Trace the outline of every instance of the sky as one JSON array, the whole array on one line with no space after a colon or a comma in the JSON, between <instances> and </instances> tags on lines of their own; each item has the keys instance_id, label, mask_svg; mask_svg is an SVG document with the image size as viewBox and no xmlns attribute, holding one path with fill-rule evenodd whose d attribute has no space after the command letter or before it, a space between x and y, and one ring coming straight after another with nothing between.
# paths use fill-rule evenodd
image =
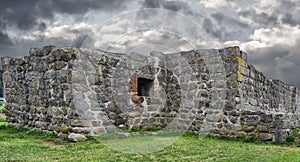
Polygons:
<instances>
[{"instance_id":1,"label":"sky","mask_svg":"<svg viewBox=\"0 0 300 162\"><path fill-rule=\"evenodd\" d=\"M0 0L0 56L20 57L27 55L30 47L42 47L48 45L54 45L58 47L66 47L73 46L78 47L93 48L115 52L137 52L146 55L155 50L168 53L201 48L221 48L238 45L244 51L248 53L248 62L253 65L268 77L281 80L288 84L300 87L300 40L300 0L294 0L84 0Z\"/></svg>"}]
</instances>

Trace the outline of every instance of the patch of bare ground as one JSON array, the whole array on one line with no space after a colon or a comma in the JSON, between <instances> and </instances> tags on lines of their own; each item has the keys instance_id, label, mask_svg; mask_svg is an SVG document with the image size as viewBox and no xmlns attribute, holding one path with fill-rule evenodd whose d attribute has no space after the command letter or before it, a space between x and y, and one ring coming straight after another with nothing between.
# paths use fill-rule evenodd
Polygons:
<instances>
[{"instance_id":1,"label":"patch of bare ground","mask_svg":"<svg viewBox=\"0 0 300 162\"><path fill-rule=\"evenodd\" d=\"M50 140L43 140L45 139L41 140L41 141L43 144L43 146L51 148L56 147L58 147L64 145Z\"/></svg>"}]
</instances>

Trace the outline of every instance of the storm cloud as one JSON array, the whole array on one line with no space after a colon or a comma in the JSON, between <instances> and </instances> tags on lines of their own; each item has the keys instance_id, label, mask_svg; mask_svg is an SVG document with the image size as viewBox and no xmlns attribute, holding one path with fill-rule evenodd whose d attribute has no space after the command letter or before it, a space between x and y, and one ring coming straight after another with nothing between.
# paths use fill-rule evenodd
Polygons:
<instances>
[{"instance_id":1,"label":"storm cloud","mask_svg":"<svg viewBox=\"0 0 300 162\"><path fill-rule=\"evenodd\" d=\"M248 53L249 62L254 65L267 76L285 81L287 83L299 86L300 74L300 4L300 0L265 0L261 1L253 0L248 1L242 0L141 0L134 1L124 0L89 0L85 1L75 0L49 0L45 1L35 0L1 0L0 5L0 56L26 56L30 47L40 47L51 44L58 46L71 46L80 47L86 45L89 39L92 48L104 48L108 46L113 50L137 49L142 52L158 48L165 52L190 48L219 48L234 45L238 45ZM149 8L154 10L144 10Z\"/></svg>"},{"instance_id":2,"label":"storm cloud","mask_svg":"<svg viewBox=\"0 0 300 162\"><path fill-rule=\"evenodd\" d=\"M79 16L86 13L90 10L99 10L105 12L109 12L119 10L124 7L124 3L127 1L119 0L108 1L104 0L92 0L84 1L76 0L78 1L62 0L49 0L45 1L35 0L30 0L26 1L22 0L2 0L0 7L0 16L1 20L9 25L15 25L20 29L24 30L28 30L32 28L37 25L46 25L42 22L39 22L39 19L53 19L55 14L70 14Z\"/></svg>"}]
</instances>

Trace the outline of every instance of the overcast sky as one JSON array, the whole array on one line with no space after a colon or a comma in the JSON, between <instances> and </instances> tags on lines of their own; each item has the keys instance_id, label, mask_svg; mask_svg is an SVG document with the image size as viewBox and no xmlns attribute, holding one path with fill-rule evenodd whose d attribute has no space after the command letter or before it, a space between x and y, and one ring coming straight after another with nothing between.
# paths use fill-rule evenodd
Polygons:
<instances>
[{"instance_id":1,"label":"overcast sky","mask_svg":"<svg viewBox=\"0 0 300 162\"><path fill-rule=\"evenodd\" d=\"M128 52L133 51L147 54L153 50L160 50L164 52L172 52L197 48L220 48L235 45L240 46L242 50L248 53L248 61L269 77L282 80L287 83L300 87L300 40L300 0L163 0L46 0L0 0L0 55L17 57L27 55L30 47L41 47L51 44L59 47L71 46L97 48L110 51L121 52Z\"/></svg>"}]
</instances>

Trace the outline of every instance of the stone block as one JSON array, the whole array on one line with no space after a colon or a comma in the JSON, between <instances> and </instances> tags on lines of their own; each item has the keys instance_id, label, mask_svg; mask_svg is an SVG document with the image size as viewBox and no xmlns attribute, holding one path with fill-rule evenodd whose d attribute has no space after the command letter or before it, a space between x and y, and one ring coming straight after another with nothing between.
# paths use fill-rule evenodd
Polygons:
<instances>
[{"instance_id":1,"label":"stone block","mask_svg":"<svg viewBox=\"0 0 300 162\"><path fill-rule=\"evenodd\" d=\"M237 117L231 117L229 118L231 123L235 124L239 122L239 118Z\"/></svg>"},{"instance_id":2,"label":"stone block","mask_svg":"<svg viewBox=\"0 0 300 162\"><path fill-rule=\"evenodd\" d=\"M282 129L286 129L291 128L291 121L287 120L277 120L279 121L275 121L275 126L278 128Z\"/></svg>"},{"instance_id":3,"label":"stone block","mask_svg":"<svg viewBox=\"0 0 300 162\"><path fill-rule=\"evenodd\" d=\"M258 116L252 116L250 117L246 117L245 120L245 125L251 126L255 126L260 123Z\"/></svg>"},{"instance_id":4,"label":"stone block","mask_svg":"<svg viewBox=\"0 0 300 162\"><path fill-rule=\"evenodd\" d=\"M76 133L89 134L91 132L91 128L83 127L74 127L70 129L71 132Z\"/></svg>"},{"instance_id":5,"label":"stone block","mask_svg":"<svg viewBox=\"0 0 300 162\"><path fill-rule=\"evenodd\" d=\"M1 62L3 66L7 66L11 65L11 64L12 60L11 62L12 58L8 57L2 57L1 60Z\"/></svg>"},{"instance_id":6,"label":"stone block","mask_svg":"<svg viewBox=\"0 0 300 162\"><path fill-rule=\"evenodd\" d=\"M236 137L241 138L247 136L247 133L242 131L237 132L235 133L236 135Z\"/></svg>"},{"instance_id":7,"label":"stone block","mask_svg":"<svg viewBox=\"0 0 300 162\"><path fill-rule=\"evenodd\" d=\"M239 66L243 67L246 72L247 63L246 60L242 59L244 58L238 57L237 56L238 64ZM246 73L245 72L245 74L246 74Z\"/></svg>"},{"instance_id":8,"label":"stone block","mask_svg":"<svg viewBox=\"0 0 300 162\"><path fill-rule=\"evenodd\" d=\"M266 126L260 125L258 125L256 129L258 131L256 132L261 132L265 133L269 131L269 130Z\"/></svg>"},{"instance_id":9,"label":"stone block","mask_svg":"<svg viewBox=\"0 0 300 162\"><path fill-rule=\"evenodd\" d=\"M29 53L30 56L42 56L43 54L43 52L40 52L43 50L39 48L30 48Z\"/></svg>"},{"instance_id":10,"label":"stone block","mask_svg":"<svg viewBox=\"0 0 300 162\"><path fill-rule=\"evenodd\" d=\"M253 106L257 106L257 100L252 98L251 100L250 98L250 104Z\"/></svg>"},{"instance_id":11,"label":"stone block","mask_svg":"<svg viewBox=\"0 0 300 162\"><path fill-rule=\"evenodd\" d=\"M262 141L272 141L273 139L273 135L269 133L259 133L258 139Z\"/></svg>"},{"instance_id":12,"label":"stone block","mask_svg":"<svg viewBox=\"0 0 300 162\"><path fill-rule=\"evenodd\" d=\"M90 126L90 122L86 120L72 120L71 122L71 126L76 127L89 127Z\"/></svg>"},{"instance_id":13,"label":"stone block","mask_svg":"<svg viewBox=\"0 0 300 162\"><path fill-rule=\"evenodd\" d=\"M105 133L106 133L106 129L103 127L97 127L93 128L93 135L99 135Z\"/></svg>"},{"instance_id":14,"label":"stone block","mask_svg":"<svg viewBox=\"0 0 300 162\"><path fill-rule=\"evenodd\" d=\"M277 130L274 134L275 142L279 143L283 143L286 142L286 138L288 135L286 131L284 130Z\"/></svg>"},{"instance_id":15,"label":"stone block","mask_svg":"<svg viewBox=\"0 0 300 162\"><path fill-rule=\"evenodd\" d=\"M239 116L241 114L240 111L231 111L230 110L229 115L235 116Z\"/></svg>"},{"instance_id":16,"label":"stone block","mask_svg":"<svg viewBox=\"0 0 300 162\"><path fill-rule=\"evenodd\" d=\"M274 117L275 120L283 120L285 116L284 114L276 114Z\"/></svg>"},{"instance_id":17,"label":"stone block","mask_svg":"<svg viewBox=\"0 0 300 162\"><path fill-rule=\"evenodd\" d=\"M226 135L230 133L224 128L220 131L220 135Z\"/></svg>"},{"instance_id":18,"label":"stone block","mask_svg":"<svg viewBox=\"0 0 300 162\"><path fill-rule=\"evenodd\" d=\"M260 118L261 122L265 123L269 123L273 121L273 115L271 114L262 114L261 116L260 114Z\"/></svg>"},{"instance_id":19,"label":"stone block","mask_svg":"<svg viewBox=\"0 0 300 162\"><path fill-rule=\"evenodd\" d=\"M258 133L254 132L250 132L249 134L248 132L248 136L252 136L255 141L258 137Z\"/></svg>"},{"instance_id":20,"label":"stone block","mask_svg":"<svg viewBox=\"0 0 300 162\"><path fill-rule=\"evenodd\" d=\"M87 137L81 134L70 133L68 136L68 139L72 142L81 142L87 140Z\"/></svg>"},{"instance_id":21,"label":"stone block","mask_svg":"<svg viewBox=\"0 0 300 162\"><path fill-rule=\"evenodd\" d=\"M251 132L255 130L255 126L243 126L243 130L246 132Z\"/></svg>"}]
</instances>

